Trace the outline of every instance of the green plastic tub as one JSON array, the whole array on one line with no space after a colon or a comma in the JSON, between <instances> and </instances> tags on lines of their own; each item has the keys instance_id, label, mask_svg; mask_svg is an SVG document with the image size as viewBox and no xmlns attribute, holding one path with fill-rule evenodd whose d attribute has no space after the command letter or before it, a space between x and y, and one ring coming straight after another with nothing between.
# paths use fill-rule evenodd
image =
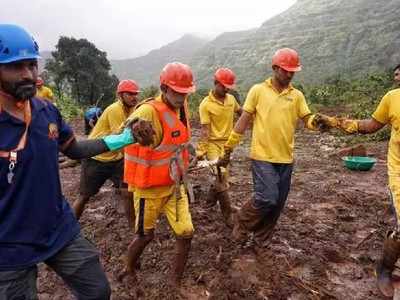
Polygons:
<instances>
[{"instance_id":1,"label":"green plastic tub","mask_svg":"<svg viewBox=\"0 0 400 300\"><path fill-rule=\"evenodd\" d=\"M356 156L344 156L346 157L342 157L344 164L347 168L351 170L366 171L370 170L374 165L376 163L376 159L372 157Z\"/></svg>"}]
</instances>

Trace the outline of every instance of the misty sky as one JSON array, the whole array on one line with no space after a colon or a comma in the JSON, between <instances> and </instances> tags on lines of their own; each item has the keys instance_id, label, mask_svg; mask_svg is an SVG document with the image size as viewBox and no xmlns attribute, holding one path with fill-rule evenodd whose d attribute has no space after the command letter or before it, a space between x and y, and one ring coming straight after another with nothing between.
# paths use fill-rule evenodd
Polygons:
<instances>
[{"instance_id":1,"label":"misty sky","mask_svg":"<svg viewBox=\"0 0 400 300\"><path fill-rule=\"evenodd\" d=\"M117 59L134 57L145 53L152 49L158 48L180 37L186 33L195 33L207 36L213 36L226 31L244 30L260 26L264 21L290 7L297 0L265 0L261 1L249 0L242 1L226 0L201 0L196 1L172 0L157 1L153 0L68 0L12 0L2 4L0 11L0 22L18 24L23 26L35 36L42 50L53 50L60 35L85 38L92 42L99 48L107 52L109 58Z\"/></svg>"}]
</instances>

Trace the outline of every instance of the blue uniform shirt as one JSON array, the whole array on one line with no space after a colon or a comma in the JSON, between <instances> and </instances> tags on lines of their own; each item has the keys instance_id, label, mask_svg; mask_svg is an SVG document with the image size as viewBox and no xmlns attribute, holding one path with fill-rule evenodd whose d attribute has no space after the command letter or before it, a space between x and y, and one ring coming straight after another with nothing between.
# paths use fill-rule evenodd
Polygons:
<instances>
[{"instance_id":1,"label":"blue uniform shirt","mask_svg":"<svg viewBox=\"0 0 400 300\"><path fill-rule=\"evenodd\" d=\"M45 260L57 253L77 235L80 230L79 225L68 203L62 195L58 163L59 147L71 138L73 133L69 126L64 122L60 113L56 107L49 102L33 98L31 102L32 120L28 131L26 147L18 153L18 161L14 170L13 182L9 185L7 177L9 163L8 159L0 157L0 271L23 269ZM9 151L16 147L25 129L25 123L2 111L0 115L0 150Z\"/></svg>"}]
</instances>

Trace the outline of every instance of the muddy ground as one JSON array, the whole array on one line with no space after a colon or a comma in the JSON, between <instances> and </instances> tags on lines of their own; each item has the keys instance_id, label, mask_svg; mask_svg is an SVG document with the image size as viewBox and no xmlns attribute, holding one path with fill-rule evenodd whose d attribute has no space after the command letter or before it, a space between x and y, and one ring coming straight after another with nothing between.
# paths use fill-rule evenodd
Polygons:
<instances>
[{"instance_id":1,"label":"muddy ground","mask_svg":"<svg viewBox=\"0 0 400 300\"><path fill-rule=\"evenodd\" d=\"M280 219L270 245L265 248L258 248L251 244L244 248L238 247L231 239L231 231L223 225L218 208L206 210L201 206L211 177L206 169L194 174L194 181L198 185L196 202L191 205L192 216L196 231L181 293L184 299L289 299L293 300L314 299L383 299L376 287L373 267L380 253L384 233L394 222L387 194L386 183L386 143L366 143L369 152L379 160L371 172L349 171L343 167L340 158L333 155L347 143L330 133L320 134L299 130L296 141L296 159L290 195L284 212ZM88 206L81 221L83 231L97 246L101 253L101 259L111 283L114 299L173 299L165 284L173 254L174 239L164 217L159 223L156 240L144 251L138 285L128 287L116 281L116 273L122 266L127 245L133 236L122 213L118 211L118 200L108 182ZM246 155L249 147L249 137L235 152L231 170L232 177L230 194L234 205L239 207L244 201L252 196L252 183L249 160ZM72 299L71 295L53 272L41 266L39 281L40 299ZM65 194L72 203L78 196L80 166L61 170L63 189ZM82 129L75 122L76 132L81 133Z\"/></svg>"}]
</instances>

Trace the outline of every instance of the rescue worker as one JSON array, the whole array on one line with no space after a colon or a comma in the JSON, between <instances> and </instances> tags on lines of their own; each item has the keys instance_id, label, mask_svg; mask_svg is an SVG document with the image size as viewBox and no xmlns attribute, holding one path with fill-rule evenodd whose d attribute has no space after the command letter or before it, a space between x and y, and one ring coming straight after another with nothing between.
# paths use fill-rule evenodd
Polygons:
<instances>
[{"instance_id":1,"label":"rescue worker","mask_svg":"<svg viewBox=\"0 0 400 300\"><path fill-rule=\"evenodd\" d=\"M227 68L219 68L214 75L214 89L209 92L208 96L203 99L199 107L199 112L201 127L201 136L198 145L197 154L199 158L205 157L210 161L216 160L224 155L224 145L228 139L233 127L235 113L241 114L241 108L234 96L227 92L234 88L236 76L233 71ZM217 167L212 171L215 175L215 181L211 186L208 193L206 201L206 208L212 208L218 201L224 221L229 227L233 227L232 214L232 210L228 190L229 186L227 169L222 167Z\"/></svg>"},{"instance_id":2,"label":"rescue worker","mask_svg":"<svg viewBox=\"0 0 400 300\"><path fill-rule=\"evenodd\" d=\"M351 134L357 133L362 134L368 134L376 132L387 125L391 125L391 135L389 143L387 158L390 196L396 212L397 228L388 232L384 241L382 257L378 262L376 270L379 290L387 297L392 297L394 293L392 278L392 273L395 267L396 262L400 256L400 230L399 226L400 214L400 150L399 146L400 140L400 88L396 88L388 92L381 100L378 106L370 119L360 120L342 119L338 119L338 127ZM400 85L400 64L394 68L394 80L396 85Z\"/></svg>"},{"instance_id":3,"label":"rescue worker","mask_svg":"<svg viewBox=\"0 0 400 300\"><path fill-rule=\"evenodd\" d=\"M123 167L124 163L122 150L118 151L104 153L82 161L80 184L80 198L74 202L73 207L77 219L80 218L86 205L92 196L96 195L107 179L111 180L118 192L122 195L125 213L130 227L133 228L131 203L132 195L127 191L127 187L123 183ZM118 84L117 91L117 101L107 107L102 114L88 137L90 139L97 139L118 132L129 116L133 112L134 108L138 101L139 87L137 83L133 80L123 80Z\"/></svg>"},{"instance_id":4,"label":"rescue worker","mask_svg":"<svg viewBox=\"0 0 400 300\"><path fill-rule=\"evenodd\" d=\"M89 157L108 151L118 149L135 141L132 132L140 139L140 129L134 126L144 125L137 122L130 128L125 128L122 134L109 136L99 139L77 141L70 127L64 122L58 109L51 103L35 97L38 72L39 47L31 35L24 29L16 25L0 24L0 129L0 299L37 299L37 264L43 262L52 268L64 281L78 299L109 299L111 291L108 281L99 260L99 254L91 242L82 236L79 225L68 203L62 194L58 166L58 157L59 151L74 159Z\"/></svg>"},{"instance_id":5,"label":"rescue worker","mask_svg":"<svg viewBox=\"0 0 400 300\"><path fill-rule=\"evenodd\" d=\"M321 114L312 115L301 91L294 88L291 83L295 73L301 70L300 60L297 52L289 48L281 48L272 57L272 77L261 83L254 85L249 91L243 107L243 111L224 147L225 151L224 157L219 161L218 165L225 166L229 164L231 152L239 143L248 125L253 121L253 128L250 154L254 189L254 198L246 201L236 215L233 233L235 240L239 242L247 242L247 232L253 232L256 244L263 247L268 241L283 209L289 192L293 163L294 134L298 120L302 120L307 128L314 130L326 130L329 126L330 118L321 118Z\"/></svg>"},{"instance_id":6,"label":"rescue worker","mask_svg":"<svg viewBox=\"0 0 400 300\"><path fill-rule=\"evenodd\" d=\"M99 107L95 106L86 110L84 114L85 130L85 134L88 135L89 135L91 131L94 127L96 124L102 113L102 109Z\"/></svg>"},{"instance_id":7,"label":"rescue worker","mask_svg":"<svg viewBox=\"0 0 400 300\"><path fill-rule=\"evenodd\" d=\"M136 109L129 119L150 121L154 130L154 136L149 140L125 148L125 174L124 179L134 190L134 201L136 220L135 237L128 247L127 266L118 277L121 281L127 274L134 281L136 277L135 268L144 249L154 238L154 231L161 212L165 215L176 237L175 256L168 283L173 287L177 287L182 277L188 257L194 231L189 206L186 176L189 162L189 156L187 147L190 139L190 129L187 108L187 96L195 91L192 72L189 66L178 62L166 64L160 75L160 85L161 95L143 102Z\"/></svg>"},{"instance_id":8,"label":"rescue worker","mask_svg":"<svg viewBox=\"0 0 400 300\"><path fill-rule=\"evenodd\" d=\"M36 85L37 89L36 96L37 97L47 100L54 103L54 96L52 90L48 87L44 85L44 80L40 77L37 78Z\"/></svg>"}]
</instances>

